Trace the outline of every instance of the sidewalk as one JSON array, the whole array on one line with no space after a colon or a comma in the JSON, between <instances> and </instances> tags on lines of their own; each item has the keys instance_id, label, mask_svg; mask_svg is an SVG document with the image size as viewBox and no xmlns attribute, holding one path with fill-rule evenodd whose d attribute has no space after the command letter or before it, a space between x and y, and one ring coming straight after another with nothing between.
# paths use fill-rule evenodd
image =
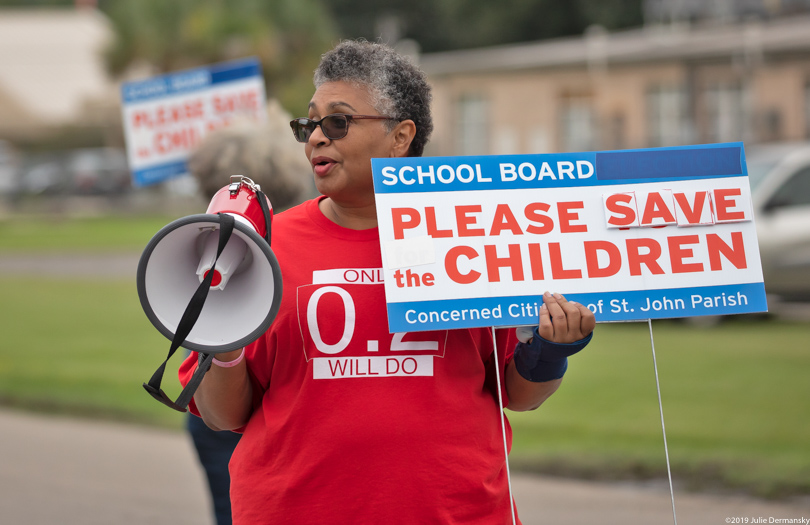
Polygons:
<instances>
[{"instance_id":1,"label":"sidewalk","mask_svg":"<svg viewBox=\"0 0 810 525\"><path fill-rule=\"evenodd\" d=\"M38 525L123 525L148 523L152 525L211 524L208 498L202 472L188 437L183 433L124 424L39 415L0 409L0 523ZM513 489L523 525L578 525L582 524L619 525L672 524L673 518L670 496L666 485L602 484L514 474ZM724 497L675 493L678 524L725 524L728 517L765 518L761 523L775 523L769 519L810 518L810 505L770 503L741 497Z\"/></svg>"}]
</instances>

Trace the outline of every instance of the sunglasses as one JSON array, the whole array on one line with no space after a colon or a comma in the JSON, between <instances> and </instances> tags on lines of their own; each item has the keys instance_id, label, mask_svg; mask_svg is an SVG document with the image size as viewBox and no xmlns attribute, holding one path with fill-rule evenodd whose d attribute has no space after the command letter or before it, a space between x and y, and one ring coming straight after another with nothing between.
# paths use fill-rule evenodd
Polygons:
<instances>
[{"instance_id":1,"label":"sunglasses","mask_svg":"<svg viewBox=\"0 0 810 525\"><path fill-rule=\"evenodd\" d=\"M290 123L295 139L299 142L304 143L308 142L312 134L319 125L323 133L329 140L337 140L343 138L347 135L350 121L366 119L373 120L397 120L390 117L384 116L355 115L345 114L333 114L316 121L308 118L298 118L291 121Z\"/></svg>"}]
</instances>

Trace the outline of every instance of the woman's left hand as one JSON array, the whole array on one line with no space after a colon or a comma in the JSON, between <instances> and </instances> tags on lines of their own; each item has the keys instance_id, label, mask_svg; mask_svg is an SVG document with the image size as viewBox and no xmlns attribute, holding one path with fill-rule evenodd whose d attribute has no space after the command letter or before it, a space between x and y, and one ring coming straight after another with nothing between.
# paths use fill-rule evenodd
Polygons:
<instances>
[{"instance_id":1,"label":"woman's left hand","mask_svg":"<svg viewBox=\"0 0 810 525\"><path fill-rule=\"evenodd\" d=\"M585 306L576 302L570 302L561 294L552 294L546 291L543 297L544 303L540 310L538 332L540 336L549 341L557 343L572 343L585 338L594 330L596 323L594 313Z\"/></svg>"}]
</instances>

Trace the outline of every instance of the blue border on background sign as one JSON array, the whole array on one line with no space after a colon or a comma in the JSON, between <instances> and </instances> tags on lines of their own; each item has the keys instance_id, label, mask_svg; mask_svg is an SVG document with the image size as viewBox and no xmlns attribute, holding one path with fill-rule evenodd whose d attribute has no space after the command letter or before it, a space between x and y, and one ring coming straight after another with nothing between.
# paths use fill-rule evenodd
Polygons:
<instances>
[{"instance_id":1,"label":"blue border on background sign","mask_svg":"<svg viewBox=\"0 0 810 525\"><path fill-rule=\"evenodd\" d=\"M764 283L749 283L714 286L597 293L565 294L566 299L584 304L594 311L597 322L637 321L655 319L767 312L767 305ZM389 332L427 331L492 326L499 327L537 324L537 317L532 310L542 304L542 295L494 297L387 303ZM468 320L469 313L462 315L462 310L479 312L479 317ZM419 318L422 311L427 315L427 319ZM695 303L696 296L702 299ZM429 312L437 312L434 317ZM643 310L650 304L649 310ZM489 314L481 315L486 310Z\"/></svg>"},{"instance_id":2,"label":"blue border on background sign","mask_svg":"<svg viewBox=\"0 0 810 525\"><path fill-rule=\"evenodd\" d=\"M381 194L528 189L592 186L686 180L747 176L743 142L616 151L522 155L504 155L440 157L373 158L372 165L375 192ZM525 180L519 176L513 181L501 180L500 164L525 165L524 173L528 179L532 166L538 175L532 180ZM558 163L568 163L574 167L573 178L559 175L557 171ZM593 167L593 175L579 178L577 162L586 163ZM545 162L555 175L538 178ZM397 176L404 167L403 178L396 177L397 182L392 184L391 167ZM459 172L462 180L450 176L452 170ZM587 165L581 163L582 175L587 174ZM432 169L434 183L429 182ZM441 177L450 182L440 182Z\"/></svg>"},{"instance_id":3,"label":"blue border on background sign","mask_svg":"<svg viewBox=\"0 0 810 525\"><path fill-rule=\"evenodd\" d=\"M143 186L165 181L188 173L186 161L179 161L150 167L137 170L132 173L133 179L136 186Z\"/></svg>"},{"instance_id":4,"label":"blue border on background sign","mask_svg":"<svg viewBox=\"0 0 810 525\"><path fill-rule=\"evenodd\" d=\"M169 96L189 93L208 88L215 84L234 81L262 75L261 65L257 57L220 63L210 66L186 70L154 77L144 80L124 83L121 88L121 97L124 104L151 100Z\"/></svg>"}]
</instances>

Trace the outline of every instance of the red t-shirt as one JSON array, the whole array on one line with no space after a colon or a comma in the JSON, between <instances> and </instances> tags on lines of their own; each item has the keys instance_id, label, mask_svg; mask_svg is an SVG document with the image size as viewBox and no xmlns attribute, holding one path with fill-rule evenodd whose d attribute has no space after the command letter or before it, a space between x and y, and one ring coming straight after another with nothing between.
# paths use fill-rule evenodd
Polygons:
<instances>
[{"instance_id":1,"label":"red t-shirt","mask_svg":"<svg viewBox=\"0 0 810 525\"><path fill-rule=\"evenodd\" d=\"M360 524L406 523L483 524L512 523L496 385L491 328L388 334L378 229L357 231L343 228L324 218L315 199L278 215L273 222L272 246L282 271L284 289L280 311L267 334L246 348L246 359L257 393L257 405L230 462L233 523ZM513 330L497 330L500 379L516 343ZM180 369L181 382L187 383L197 362L193 352ZM511 429L506 422L507 440L511 447Z\"/></svg>"}]
</instances>

